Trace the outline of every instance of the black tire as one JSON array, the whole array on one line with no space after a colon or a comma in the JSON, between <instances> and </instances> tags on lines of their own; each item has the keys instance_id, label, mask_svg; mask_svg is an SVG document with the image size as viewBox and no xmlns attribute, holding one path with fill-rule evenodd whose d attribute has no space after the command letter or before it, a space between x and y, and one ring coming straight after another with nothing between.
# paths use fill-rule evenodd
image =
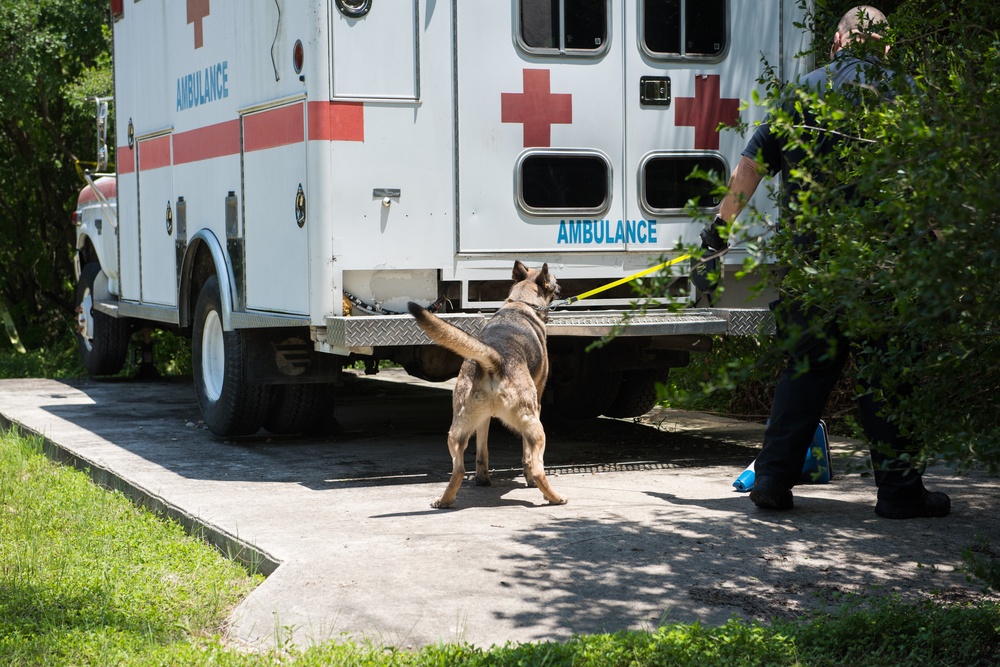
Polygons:
<instances>
[{"instance_id":1,"label":"black tire","mask_svg":"<svg viewBox=\"0 0 1000 667\"><path fill-rule=\"evenodd\" d=\"M265 385L252 385L247 380L244 368L246 350L242 334L238 331L224 332L222 324L221 296L217 277L213 275L205 283L199 296L194 316L192 342L192 362L197 400L205 423L214 434L220 437L250 435L260 430L267 413L271 387Z\"/></svg>"},{"instance_id":2,"label":"black tire","mask_svg":"<svg viewBox=\"0 0 1000 667\"><path fill-rule=\"evenodd\" d=\"M603 414L609 417L620 418L637 417L643 415L656 406L658 399L656 383L666 383L669 373L669 369L642 369L623 372L621 382L615 399Z\"/></svg>"},{"instance_id":3,"label":"black tire","mask_svg":"<svg viewBox=\"0 0 1000 667\"><path fill-rule=\"evenodd\" d=\"M569 420L586 420L598 418L614 401L618 391L621 374L616 372L596 370L596 363L584 363L572 369L563 369L558 373L550 375L545 392L551 396L548 400L543 400L543 419L550 421Z\"/></svg>"},{"instance_id":4,"label":"black tire","mask_svg":"<svg viewBox=\"0 0 1000 667\"><path fill-rule=\"evenodd\" d=\"M271 402L263 423L264 429L277 435L303 434L308 435L328 435L336 431L336 422L333 416L333 395L332 386L327 384L296 384L292 385L277 385L272 388Z\"/></svg>"},{"instance_id":5,"label":"black tire","mask_svg":"<svg viewBox=\"0 0 1000 667\"><path fill-rule=\"evenodd\" d=\"M113 375L119 373L124 366L127 356L129 342L133 331L132 322L126 319L115 318L94 309L94 284L101 271L99 263L95 261L86 264L82 269L76 289L77 337L82 362L89 374L94 376Z\"/></svg>"}]
</instances>

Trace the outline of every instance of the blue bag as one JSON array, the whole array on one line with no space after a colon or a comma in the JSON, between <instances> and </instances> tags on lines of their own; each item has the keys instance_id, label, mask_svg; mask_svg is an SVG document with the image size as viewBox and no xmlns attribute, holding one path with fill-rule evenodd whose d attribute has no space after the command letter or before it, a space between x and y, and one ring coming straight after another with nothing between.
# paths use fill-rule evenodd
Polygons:
<instances>
[{"instance_id":1,"label":"blue bag","mask_svg":"<svg viewBox=\"0 0 1000 667\"><path fill-rule=\"evenodd\" d=\"M814 434L813 440L806 454L799 483L823 484L828 483L833 477L833 472L827 430L825 424L821 419ZM754 461L737 478L732 484L737 492L748 492L753 489L755 478Z\"/></svg>"}]
</instances>

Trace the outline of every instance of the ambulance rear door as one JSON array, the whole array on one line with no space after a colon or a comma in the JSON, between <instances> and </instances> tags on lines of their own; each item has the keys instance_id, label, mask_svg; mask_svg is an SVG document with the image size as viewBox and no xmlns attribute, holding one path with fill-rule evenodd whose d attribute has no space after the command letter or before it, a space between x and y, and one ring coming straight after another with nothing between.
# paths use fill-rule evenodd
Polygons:
<instances>
[{"instance_id":1,"label":"ambulance rear door","mask_svg":"<svg viewBox=\"0 0 1000 667\"><path fill-rule=\"evenodd\" d=\"M511 2L469 2L456 4L459 209L459 252L463 254L623 250L626 236L618 228L624 212L622 183L623 129L622 81L624 41L620 3L609 0L515 0Z\"/></svg>"},{"instance_id":2,"label":"ambulance rear door","mask_svg":"<svg viewBox=\"0 0 1000 667\"><path fill-rule=\"evenodd\" d=\"M726 182L748 138L733 130L718 131L720 124L735 125L740 119L752 123L762 118L762 109L752 106L741 112L741 100L749 100L763 69L762 57L776 67L778 63L780 3L739 0L630 0L625 3L626 34L636 43L626 50L625 96L626 100L625 166L628 218L657 219L657 244L664 249L675 247L677 243L697 243L702 223L694 224L684 210L686 202L696 198L703 214L714 215L720 202L707 181L690 176L694 170L713 171Z\"/></svg>"}]
</instances>

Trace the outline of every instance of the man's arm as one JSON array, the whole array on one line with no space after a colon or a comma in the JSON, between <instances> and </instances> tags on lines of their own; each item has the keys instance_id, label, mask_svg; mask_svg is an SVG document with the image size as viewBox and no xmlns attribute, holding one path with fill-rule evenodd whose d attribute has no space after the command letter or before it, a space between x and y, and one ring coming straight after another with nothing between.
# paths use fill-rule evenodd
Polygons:
<instances>
[{"instance_id":1,"label":"man's arm","mask_svg":"<svg viewBox=\"0 0 1000 667\"><path fill-rule=\"evenodd\" d=\"M719 215L726 224L731 223L743 210L755 192L762 179L760 168L755 159L743 155L733 171L728 186L728 191L721 204Z\"/></svg>"}]
</instances>

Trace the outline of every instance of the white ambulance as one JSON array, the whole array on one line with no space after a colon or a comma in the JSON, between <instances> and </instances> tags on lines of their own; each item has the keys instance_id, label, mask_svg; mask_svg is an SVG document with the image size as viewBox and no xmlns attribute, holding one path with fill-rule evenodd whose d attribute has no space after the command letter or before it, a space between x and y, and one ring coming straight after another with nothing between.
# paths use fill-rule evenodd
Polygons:
<instances>
[{"instance_id":1,"label":"white ambulance","mask_svg":"<svg viewBox=\"0 0 1000 667\"><path fill-rule=\"evenodd\" d=\"M315 431L331 411L331 386L347 363L393 360L415 376L436 380L454 376L460 360L430 343L405 313L408 300L435 306L445 319L475 333L507 295L514 259L535 267L546 261L568 297L586 292L681 254L683 244L695 244L702 224L683 213L692 197L710 214L718 204L706 182L687 178L696 166L727 178L746 140L718 126L760 120L763 111L740 103L751 98L766 59L786 80L804 68L795 55L805 44L801 9L794 0L111 0L114 41L115 172L84 189L77 214L79 331L84 362L95 375L120 371L131 334L141 327L164 327L191 336L196 390L206 424L218 435ZM747 302L747 287L731 283L713 308L701 308L680 264L664 301L690 305L682 313L659 307L631 317L612 343L588 352L589 345L621 324L635 296L626 284L551 313L548 326L553 371L544 399L548 412L578 418L639 415L654 404L655 384L717 334L754 332L767 311ZM725 261L743 261L738 248Z\"/></svg>"}]
</instances>

